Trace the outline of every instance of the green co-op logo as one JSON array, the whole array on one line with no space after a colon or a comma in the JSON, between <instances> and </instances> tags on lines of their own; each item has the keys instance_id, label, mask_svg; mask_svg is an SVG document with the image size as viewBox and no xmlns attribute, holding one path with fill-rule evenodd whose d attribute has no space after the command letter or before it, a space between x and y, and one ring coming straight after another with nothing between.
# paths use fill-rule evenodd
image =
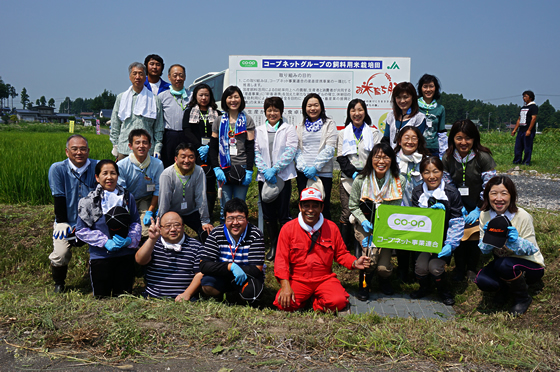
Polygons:
<instances>
[{"instance_id":1,"label":"green co-op logo","mask_svg":"<svg viewBox=\"0 0 560 372\"><path fill-rule=\"evenodd\" d=\"M240 61L240 66L243 67L257 67L258 65L257 61L255 60L244 60Z\"/></svg>"},{"instance_id":2,"label":"green co-op logo","mask_svg":"<svg viewBox=\"0 0 560 372\"><path fill-rule=\"evenodd\" d=\"M431 233L432 229L432 222L430 218L425 216L405 214L391 214L388 219L388 224L390 228L394 230L407 231L415 231L422 232Z\"/></svg>"}]
</instances>

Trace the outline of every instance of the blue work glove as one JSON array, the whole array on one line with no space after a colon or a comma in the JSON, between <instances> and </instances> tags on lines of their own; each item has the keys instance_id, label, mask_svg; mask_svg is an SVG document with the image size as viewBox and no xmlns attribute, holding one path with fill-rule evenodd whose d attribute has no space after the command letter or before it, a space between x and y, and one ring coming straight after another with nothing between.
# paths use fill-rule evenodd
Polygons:
<instances>
[{"instance_id":1,"label":"blue work glove","mask_svg":"<svg viewBox=\"0 0 560 372\"><path fill-rule=\"evenodd\" d=\"M72 230L71 226L67 223L57 223L55 228L54 229L53 234L53 238L63 240L68 238L68 236L72 234Z\"/></svg>"},{"instance_id":2,"label":"blue work glove","mask_svg":"<svg viewBox=\"0 0 560 372\"><path fill-rule=\"evenodd\" d=\"M371 222L367 220L366 220L362 222L361 225L366 233L371 233L373 230L373 226Z\"/></svg>"},{"instance_id":3,"label":"blue work glove","mask_svg":"<svg viewBox=\"0 0 560 372\"><path fill-rule=\"evenodd\" d=\"M231 271L233 274L235 278L235 283L240 286L247 280L247 276L245 272L235 263L231 263Z\"/></svg>"},{"instance_id":4,"label":"blue work glove","mask_svg":"<svg viewBox=\"0 0 560 372\"><path fill-rule=\"evenodd\" d=\"M158 152L154 152L154 157L157 159L161 159L161 154Z\"/></svg>"},{"instance_id":5,"label":"blue work glove","mask_svg":"<svg viewBox=\"0 0 560 372\"><path fill-rule=\"evenodd\" d=\"M143 219L143 223L145 226L149 226L151 223L151 218L155 218L154 213L151 211L146 211L145 215Z\"/></svg>"},{"instance_id":6,"label":"blue work glove","mask_svg":"<svg viewBox=\"0 0 560 372\"><path fill-rule=\"evenodd\" d=\"M447 244L446 243L439 254L438 253L438 258L441 258L450 256L452 252L452 248L451 245Z\"/></svg>"},{"instance_id":7,"label":"blue work glove","mask_svg":"<svg viewBox=\"0 0 560 372\"><path fill-rule=\"evenodd\" d=\"M469 214L468 213L465 207L463 206L461 211L464 218L465 217Z\"/></svg>"},{"instance_id":8,"label":"blue work glove","mask_svg":"<svg viewBox=\"0 0 560 372\"><path fill-rule=\"evenodd\" d=\"M472 224L476 222L480 215L480 210L477 206L475 209L468 214L465 218L465 223L468 224Z\"/></svg>"},{"instance_id":9,"label":"blue work glove","mask_svg":"<svg viewBox=\"0 0 560 372\"><path fill-rule=\"evenodd\" d=\"M361 243L362 245L362 247L366 248L370 246L372 241L372 236L367 236L369 237L364 238Z\"/></svg>"},{"instance_id":10,"label":"blue work glove","mask_svg":"<svg viewBox=\"0 0 560 372\"><path fill-rule=\"evenodd\" d=\"M104 246L105 246L106 249L111 252L118 251L121 247L116 244L112 239L108 239Z\"/></svg>"},{"instance_id":11,"label":"blue work glove","mask_svg":"<svg viewBox=\"0 0 560 372\"><path fill-rule=\"evenodd\" d=\"M303 172L305 176L309 179L311 179L316 180L317 170L315 167L306 167Z\"/></svg>"},{"instance_id":12,"label":"blue work glove","mask_svg":"<svg viewBox=\"0 0 560 372\"><path fill-rule=\"evenodd\" d=\"M252 180L253 171L250 171L246 170L245 174L246 172L245 178L242 183L243 186L249 186Z\"/></svg>"},{"instance_id":13,"label":"blue work glove","mask_svg":"<svg viewBox=\"0 0 560 372\"><path fill-rule=\"evenodd\" d=\"M438 202L436 203L429 208L434 209L440 209L445 211L446 210L445 205L444 205L441 203Z\"/></svg>"},{"instance_id":14,"label":"blue work glove","mask_svg":"<svg viewBox=\"0 0 560 372\"><path fill-rule=\"evenodd\" d=\"M209 146L207 145L197 148L199 149L197 150L200 157L203 162L206 162L208 153L209 151Z\"/></svg>"},{"instance_id":15,"label":"blue work glove","mask_svg":"<svg viewBox=\"0 0 560 372\"><path fill-rule=\"evenodd\" d=\"M360 172L354 172L352 176L353 181L357 176L359 173Z\"/></svg>"},{"instance_id":16,"label":"blue work glove","mask_svg":"<svg viewBox=\"0 0 560 372\"><path fill-rule=\"evenodd\" d=\"M115 244L119 249L125 247L126 247L131 244L131 239L128 237L124 238L118 235L114 235L112 240L113 240Z\"/></svg>"},{"instance_id":17,"label":"blue work glove","mask_svg":"<svg viewBox=\"0 0 560 372\"><path fill-rule=\"evenodd\" d=\"M519 236L518 232L514 226L510 226L508 227L507 242L510 243L514 243L518 240Z\"/></svg>"},{"instance_id":18,"label":"blue work glove","mask_svg":"<svg viewBox=\"0 0 560 372\"><path fill-rule=\"evenodd\" d=\"M226 182L226 178L225 174L221 168L219 167L218 167L213 168L213 169L217 179L217 181L225 184Z\"/></svg>"},{"instance_id":19,"label":"blue work glove","mask_svg":"<svg viewBox=\"0 0 560 372\"><path fill-rule=\"evenodd\" d=\"M263 173L264 176L266 181L272 184L276 184L276 177L277 169L273 167L266 169Z\"/></svg>"}]
</instances>

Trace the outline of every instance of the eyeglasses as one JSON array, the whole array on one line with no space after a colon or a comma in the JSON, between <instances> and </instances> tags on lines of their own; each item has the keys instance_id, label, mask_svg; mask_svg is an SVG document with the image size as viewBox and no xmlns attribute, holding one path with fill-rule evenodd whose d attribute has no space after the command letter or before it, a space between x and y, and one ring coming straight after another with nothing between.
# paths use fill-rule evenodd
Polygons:
<instances>
[{"instance_id":1,"label":"eyeglasses","mask_svg":"<svg viewBox=\"0 0 560 372\"><path fill-rule=\"evenodd\" d=\"M70 152L75 153L81 152L83 153L87 152L88 148L86 147L69 147L71 148L67 148Z\"/></svg>"},{"instance_id":2,"label":"eyeglasses","mask_svg":"<svg viewBox=\"0 0 560 372\"><path fill-rule=\"evenodd\" d=\"M231 223L235 221L239 222L240 223L244 222L246 219L246 217L242 215L237 215L239 216L230 216L225 218L226 222Z\"/></svg>"},{"instance_id":3,"label":"eyeglasses","mask_svg":"<svg viewBox=\"0 0 560 372\"><path fill-rule=\"evenodd\" d=\"M405 141L417 142L418 141L418 137L414 136L410 137L411 136L404 136L402 139Z\"/></svg>"},{"instance_id":4,"label":"eyeglasses","mask_svg":"<svg viewBox=\"0 0 560 372\"><path fill-rule=\"evenodd\" d=\"M387 156L374 156L373 159L373 161L379 162L380 161L384 161L386 162L391 161L391 158Z\"/></svg>"},{"instance_id":5,"label":"eyeglasses","mask_svg":"<svg viewBox=\"0 0 560 372\"><path fill-rule=\"evenodd\" d=\"M180 229L182 228L182 224L178 223L173 223L175 224L170 224L162 225L161 227L166 230L176 229Z\"/></svg>"}]
</instances>

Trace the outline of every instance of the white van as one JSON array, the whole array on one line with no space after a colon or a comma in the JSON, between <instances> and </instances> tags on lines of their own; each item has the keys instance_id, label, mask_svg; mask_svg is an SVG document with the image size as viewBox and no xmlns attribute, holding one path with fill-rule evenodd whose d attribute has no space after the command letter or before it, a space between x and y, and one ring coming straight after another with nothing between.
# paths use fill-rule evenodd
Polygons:
<instances>
[{"instance_id":1,"label":"white van","mask_svg":"<svg viewBox=\"0 0 560 372\"><path fill-rule=\"evenodd\" d=\"M219 110L222 110L221 103L221 97L224 91L229 85L229 69L219 72L210 72L194 80L192 84L188 87L189 93L193 92L194 88L199 84L204 83L210 86L212 90L213 95L216 101Z\"/></svg>"}]
</instances>

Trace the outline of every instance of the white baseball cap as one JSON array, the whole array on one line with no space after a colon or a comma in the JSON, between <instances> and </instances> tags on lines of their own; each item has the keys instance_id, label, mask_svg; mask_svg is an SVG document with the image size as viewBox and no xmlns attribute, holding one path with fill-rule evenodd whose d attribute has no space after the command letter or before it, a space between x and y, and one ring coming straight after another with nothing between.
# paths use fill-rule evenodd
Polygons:
<instances>
[{"instance_id":1,"label":"white baseball cap","mask_svg":"<svg viewBox=\"0 0 560 372\"><path fill-rule=\"evenodd\" d=\"M316 201L323 202L323 200L321 192L317 189L312 187L308 187L301 191L300 201L305 201L312 200Z\"/></svg>"}]
</instances>

